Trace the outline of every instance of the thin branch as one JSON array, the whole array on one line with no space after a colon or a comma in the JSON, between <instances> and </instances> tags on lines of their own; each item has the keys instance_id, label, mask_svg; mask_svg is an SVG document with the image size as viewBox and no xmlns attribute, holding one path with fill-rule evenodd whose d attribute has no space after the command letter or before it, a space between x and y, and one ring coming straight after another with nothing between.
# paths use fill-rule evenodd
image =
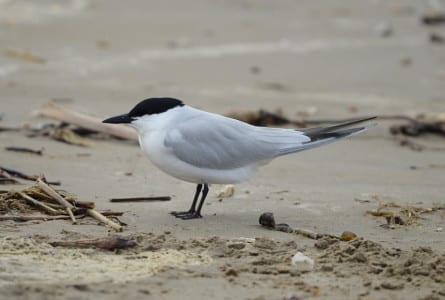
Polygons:
<instances>
[{"instance_id":1,"label":"thin branch","mask_svg":"<svg viewBox=\"0 0 445 300\"><path fill-rule=\"evenodd\" d=\"M73 224L76 224L77 222L73 214L72 210L74 207L72 204L67 201L61 196L52 188L48 185L39 177L36 181L37 185L45 192L53 198L63 206L66 210L71 219Z\"/></svg>"},{"instance_id":2,"label":"thin branch","mask_svg":"<svg viewBox=\"0 0 445 300\"><path fill-rule=\"evenodd\" d=\"M156 196L154 197L138 197L118 198L114 198L110 199L110 202L116 202L114 203L125 202L145 202L164 201L170 201L172 197L168 196Z\"/></svg>"},{"instance_id":3,"label":"thin branch","mask_svg":"<svg viewBox=\"0 0 445 300\"><path fill-rule=\"evenodd\" d=\"M117 231L122 231L123 229L124 228L120 225L107 218L102 214L97 211L92 209L88 209L87 212L87 214L105 224L111 227Z\"/></svg>"},{"instance_id":4,"label":"thin branch","mask_svg":"<svg viewBox=\"0 0 445 300\"><path fill-rule=\"evenodd\" d=\"M45 204L33 198L22 192L18 191L17 193L23 198L29 202L41 208L45 211L51 215L55 215L59 214L59 211L53 208L52 208Z\"/></svg>"}]
</instances>

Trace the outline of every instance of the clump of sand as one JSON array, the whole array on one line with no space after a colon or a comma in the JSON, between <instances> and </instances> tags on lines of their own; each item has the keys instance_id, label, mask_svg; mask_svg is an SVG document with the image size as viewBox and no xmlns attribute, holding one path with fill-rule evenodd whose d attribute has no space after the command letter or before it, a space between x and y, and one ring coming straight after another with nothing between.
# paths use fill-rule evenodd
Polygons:
<instances>
[{"instance_id":1,"label":"clump of sand","mask_svg":"<svg viewBox=\"0 0 445 300\"><path fill-rule=\"evenodd\" d=\"M70 282L84 283L105 282L126 282L151 276L170 267L178 267L189 265L209 264L212 260L206 253L195 253L187 250L161 249L157 251L142 251L135 253L125 253L120 254L92 249L76 249L54 248L44 241L31 238L18 238L2 237L0 241L0 267L2 271L0 277L0 286L17 282L26 283L34 283L43 282L47 283Z\"/></svg>"}]
</instances>

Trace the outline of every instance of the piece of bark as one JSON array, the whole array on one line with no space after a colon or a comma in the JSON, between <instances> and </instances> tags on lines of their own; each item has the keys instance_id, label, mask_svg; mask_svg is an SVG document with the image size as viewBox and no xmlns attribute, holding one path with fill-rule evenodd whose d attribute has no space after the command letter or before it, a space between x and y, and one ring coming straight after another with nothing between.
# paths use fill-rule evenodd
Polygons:
<instances>
[{"instance_id":1,"label":"piece of bark","mask_svg":"<svg viewBox=\"0 0 445 300\"><path fill-rule=\"evenodd\" d=\"M119 138L130 140L137 140L138 138L135 130L124 125L114 124L112 125L103 123L100 119L89 116L66 108L62 106L58 105L53 102L48 102L39 110L38 115L58 120L97 132L106 133Z\"/></svg>"},{"instance_id":2,"label":"piece of bark","mask_svg":"<svg viewBox=\"0 0 445 300\"><path fill-rule=\"evenodd\" d=\"M111 227L117 231L122 231L123 229L123 227L122 226L107 218L102 214L95 210L91 209L87 209L87 214L105 224Z\"/></svg>"},{"instance_id":3,"label":"piece of bark","mask_svg":"<svg viewBox=\"0 0 445 300\"><path fill-rule=\"evenodd\" d=\"M48 243L54 247L59 247L82 248L90 248L92 247L100 249L108 250L123 249L136 246L137 244L136 242L130 239L123 238L117 237L112 237L108 238L104 238L84 240L62 241L55 241Z\"/></svg>"},{"instance_id":4,"label":"piece of bark","mask_svg":"<svg viewBox=\"0 0 445 300\"><path fill-rule=\"evenodd\" d=\"M95 208L95 204L96 203L87 201L67 200L70 202L76 207L80 208L93 209Z\"/></svg>"},{"instance_id":5,"label":"piece of bark","mask_svg":"<svg viewBox=\"0 0 445 300\"><path fill-rule=\"evenodd\" d=\"M146 197L120 198L114 198L110 199L110 202L116 202L114 203L125 202L145 202L164 201L170 201L172 197L168 196L156 196L154 197Z\"/></svg>"}]
</instances>

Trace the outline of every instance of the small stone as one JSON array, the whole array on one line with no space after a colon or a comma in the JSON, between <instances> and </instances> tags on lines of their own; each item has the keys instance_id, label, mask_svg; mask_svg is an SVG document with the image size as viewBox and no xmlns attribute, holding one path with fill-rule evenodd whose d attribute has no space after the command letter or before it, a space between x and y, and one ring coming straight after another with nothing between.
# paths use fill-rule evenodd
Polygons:
<instances>
[{"instance_id":1,"label":"small stone","mask_svg":"<svg viewBox=\"0 0 445 300\"><path fill-rule=\"evenodd\" d=\"M228 269L225 273L226 276L236 276L234 277L238 276L238 272L235 270L231 268L232 269Z\"/></svg>"},{"instance_id":2,"label":"small stone","mask_svg":"<svg viewBox=\"0 0 445 300\"><path fill-rule=\"evenodd\" d=\"M150 290L146 289L142 289L138 290L138 292L146 295L150 295L151 294Z\"/></svg>"},{"instance_id":3,"label":"small stone","mask_svg":"<svg viewBox=\"0 0 445 300\"><path fill-rule=\"evenodd\" d=\"M382 22L375 27L375 31L382 37L388 37L393 34L393 27L390 23L386 22Z\"/></svg>"},{"instance_id":4,"label":"small stone","mask_svg":"<svg viewBox=\"0 0 445 300\"><path fill-rule=\"evenodd\" d=\"M250 72L253 74L259 74L261 72L261 68L257 66L253 65L255 66L251 66L250 68Z\"/></svg>"},{"instance_id":5,"label":"small stone","mask_svg":"<svg viewBox=\"0 0 445 300\"><path fill-rule=\"evenodd\" d=\"M76 290L83 291L89 291L90 289L88 285L84 284L74 284L73 286Z\"/></svg>"},{"instance_id":6,"label":"small stone","mask_svg":"<svg viewBox=\"0 0 445 300\"><path fill-rule=\"evenodd\" d=\"M366 263L368 260L366 256L361 252L358 252L356 253L352 256L350 260L353 261L361 263Z\"/></svg>"},{"instance_id":7,"label":"small stone","mask_svg":"<svg viewBox=\"0 0 445 300\"><path fill-rule=\"evenodd\" d=\"M299 270L304 271L310 271L313 269L314 265L314 260L300 252L298 252L292 257L291 261L292 265L296 266Z\"/></svg>"},{"instance_id":8,"label":"small stone","mask_svg":"<svg viewBox=\"0 0 445 300\"><path fill-rule=\"evenodd\" d=\"M239 242L231 242L227 244L227 247L230 248L239 250L245 248L246 246L246 244Z\"/></svg>"},{"instance_id":9,"label":"small stone","mask_svg":"<svg viewBox=\"0 0 445 300\"><path fill-rule=\"evenodd\" d=\"M432 43L441 44L445 43L445 37L442 36L436 33L431 33L430 38L430 40Z\"/></svg>"},{"instance_id":10,"label":"small stone","mask_svg":"<svg viewBox=\"0 0 445 300\"><path fill-rule=\"evenodd\" d=\"M401 57L400 64L403 66L408 66L412 64L412 59L409 57L403 57L402 59Z\"/></svg>"},{"instance_id":11,"label":"small stone","mask_svg":"<svg viewBox=\"0 0 445 300\"><path fill-rule=\"evenodd\" d=\"M397 283L385 282L381 284L381 287L385 289L396 290L402 289L404 286L404 284L402 283Z\"/></svg>"},{"instance_id":12,"label":"small stone","mask_svg":"<svg viewBox=\"0 0 445 300\"><path fill-rule=\"evenodd\" d=\"M219 198L228 198L233 196L235 191L235 189L234 185L231 184L223 186L220 190L219 189L216 193L216 197Z\"/></svg>"},{"instance_id":13,"label":"small stone","mask_svg":"<svg viewBox=\"0 0 445 300\"><path fill-rule=\"evenodd\" d=\"M357 238L357 235L354 233L350 231L345 231L341 234L340 239L340 240L345 241L349 241L353 240Z\"/></svg>"},{"instance_id":14,"label":"small stone","mask_svg":"<svg viewBox=\"0 0 445 300\"><path fill-rule=\"evenodd\" d=\"M274 228L275 226L275 222L273 213L269 212L268 212L261 214L261 215L259 219L259 223L263 226L270 228Z\"/></svg>"},{"instance_id":15,"label":"small stone","mask_svg":"<svg viewBox=\"0 0 445 300\"><path fill-rule=\"evenodd\" d=\"M329 272L333 271L333 266L331 265L323 265L321 268L321 270L325 272Z\"/></svg>"},{"instance_id":16,"label":"small stone","mask_svg":"<svg viewBox=\"0 0 445 300\"><path fill-rule=\"evenodd\" d=\"M318 241L313 245L317 248L323 250L328 248L329 246L329 245L328 241L324 240L320 240Z\"/></svg>"}]
</instances>

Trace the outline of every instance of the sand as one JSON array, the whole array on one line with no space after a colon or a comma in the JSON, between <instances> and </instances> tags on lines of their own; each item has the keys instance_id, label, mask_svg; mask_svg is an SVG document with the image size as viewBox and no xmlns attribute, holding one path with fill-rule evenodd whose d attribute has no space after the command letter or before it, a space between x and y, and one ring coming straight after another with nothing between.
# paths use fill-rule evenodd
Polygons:
<instances>
[{"instance_id":1,"label":"sand","mask_svg":"<svg viewBox=\"0 0 445 300\"><path fill-rule=\"evenodd\" d=\"M89 220L73 227L69 221L0 223L0 299L122 299L179 299L439 299L444 298L444 211L426 214L413 225L387 229L385 219L366 215L381 201L423 207L444 204L444 137L427 135L414 140L426 147L420 152L403 146L388 132L391 121L379 121L379 126L363 135L326 147L281 158L262 168L253 180L236 186L232 197L218 199L216 192L222 187L212 186L202 219L187 221L175 219L167 212L189 207L195 186L167 176L150 164L134 143L109 140L90 140L90 147L72 146L42 137L32 138L16 132L0 132L1 164L32 174L44 173L49 180L62 180L62 188L77 195L81 200L95 201L100 209L125 210L122 220L128 225L120 235L134 238L139 245L132 249L110 252L91 249L53 248L47 243L54 240L102 237L117 234ZM141 99L157 96L179 97L188 104L221 114L237 111L281 108L290 119L304 113L315 119L337 119L371 115L432 113L445 112L445 46L429 42L429 33L445 34L445 26L428 27L421 24L420 16L445 4L441 1L367 1L297 1L228 1L216 3L202 0L188 2L136 1L123 5L118 1L102 2L74 0L62 2L0 1L0 126L39 125L49 121L34 116L32 112L51 99L78 111L102 118L125 112ZM316 241L297 235L269 230L258 225L258 217L265 211L273 212L278 222L323 233L339 235L346 230L356 233L360 239L348 242L338 242L328 239ZM154 203L108 203L111 197L171 195L173 201ZM315 260L315 268L309 272L302 272L291 265L291 257L299 251ZM6 151L5 146L22 146L44 150L43 157ZM381 36L384 26L391 28L390 36ZM363 202L371 193L379 196ZM1 186L5 189L25 186Z\"/></svg>"}]
</instances>

